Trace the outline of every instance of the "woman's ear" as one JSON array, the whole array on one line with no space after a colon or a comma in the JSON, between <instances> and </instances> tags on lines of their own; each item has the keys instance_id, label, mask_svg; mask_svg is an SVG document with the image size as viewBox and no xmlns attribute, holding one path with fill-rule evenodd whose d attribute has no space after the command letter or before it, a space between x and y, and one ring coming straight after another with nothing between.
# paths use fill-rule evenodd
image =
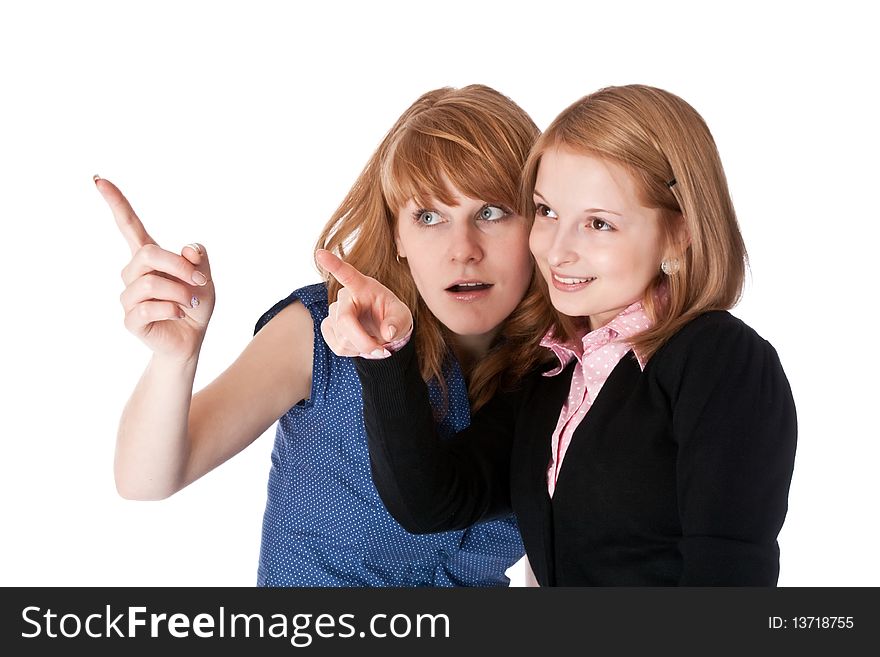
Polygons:
<instances>
[{"instance_id":1,"label":"woman's ear","mask_svg":"<svg viewBox=\"0 0 880 657\"><path fill-rule=\"evenodd\" d=\"M394 239L398 258L406 258L406 253L402 241L400 237L399 230L395 227L394 235Z\"/></svg>"},{"instance_id":2,"label":"woman's ear","mask_svg":"<svg viewBox=\"0 0 880 657\"><path fill-rule=\"evenodd\" d=\"M667 250L666 257L682 257L691 243L691 237L686 220L683 214L677 213L672 221L672 228L669 243Z\"/></svg>"}]
</instances>

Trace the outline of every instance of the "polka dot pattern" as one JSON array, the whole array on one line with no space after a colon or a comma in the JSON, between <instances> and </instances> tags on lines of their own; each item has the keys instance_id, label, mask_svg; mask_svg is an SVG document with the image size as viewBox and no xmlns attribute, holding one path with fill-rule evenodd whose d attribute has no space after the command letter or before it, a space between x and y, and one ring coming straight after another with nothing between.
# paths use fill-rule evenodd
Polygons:
<instances>
[{"instance_id":1,"label":"polka dot pattern","mask_svg":"<svg viewBox=\"0 0 880 657\"><path fill-rule=\"evenodd\" d=\"M257 580L258 586L400 586L508 586L505 571L525 553L514 517L483 523L468 530L424 535L409 534L389 515L372 482L363 417L361 387L351 359L338 357L324 344L319 324L327 314L327 290L322 283L301 288L277 304L259 319L255 333L291 302L299 299L312 314L315 326L313 380L309 399L294 406L278 422L269 478ZM438 429L447 438L471 422L465 381L457 364L452 360L447 368L448 410ZM438 385L428 387L433 407L441 407L442 399Z\"/></svg>"},{"instance_id":2,"label":"polka dot pattern","mask_svg":"<svg viewBox=\"0 0 880 657\"><path fill-rule=\"evenodd\" d=\"M552 498L565 455L575 431L588 412L612 370L630 349L627 339L650 328L651 322L641 303L637 302L628 307L606 325L584 335L578 345L565 344L548 335L542 339L541 344L552 350L561 364L544 376L554 376L560 373L573 358L577 363L573 372L570 391L552 435L551 458L547 473L548 489ZM639 358L640 365L643 370L645 363Z\"/></svg>"}]
</instances>

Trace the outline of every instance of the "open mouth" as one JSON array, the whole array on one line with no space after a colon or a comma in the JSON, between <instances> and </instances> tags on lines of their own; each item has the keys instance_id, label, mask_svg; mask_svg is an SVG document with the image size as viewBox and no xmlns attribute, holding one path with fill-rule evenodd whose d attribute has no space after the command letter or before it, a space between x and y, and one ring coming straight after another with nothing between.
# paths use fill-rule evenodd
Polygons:
<instances>
[{"instance_id":1,"label":"open mouth","mask_svg":"<svg viewBox=\"0 0 880 657\"><path fill-rule=\"evenodd\" d=\"M584 277L562 276L553 272L551 278L553 288L565 293L575 293L587 288L597 278L588 276Z\"/></svg>"},{"instance_id":2,"label":"open mouth","mask_svg":"<svg viewBox=\"0 0 880 657\"><path fill-rule=\"evenodd\" d=\"M460 283L454 284L446 288L446 292L459 293L476 292L478 291L487 290L493 286L493 284L478 282L464 282Z\"/></svg>"}]
</instances>

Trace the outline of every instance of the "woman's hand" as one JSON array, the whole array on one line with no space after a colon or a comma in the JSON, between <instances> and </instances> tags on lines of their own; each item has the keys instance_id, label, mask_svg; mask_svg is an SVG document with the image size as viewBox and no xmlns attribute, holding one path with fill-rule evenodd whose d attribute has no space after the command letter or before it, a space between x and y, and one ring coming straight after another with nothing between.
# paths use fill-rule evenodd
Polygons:
<instances>
[{"instance_id":1,"label":"woman's hand","mask_svg":"<svg viewBox=\"0 0 880 657\"><path fill-rule=\"evenodd\" d=\"M182 360L192 359L198 354L215 302L215 292L208 257L204 247L196 243L184 246L180 255L160 248L147 232L127 200L116 186L107 180L95 177L95 184L112 211L118 227L131 249L131 259L121 272L125 288L120 297L125 314L124 324L128 330L139 338L156 354Z\"/></svg>"},{"instance_id":2,"label":"woman's hand","mask_svg":"<svg viewBox=\"0 0 880 657\"><path fill-rule=\"evenodd\" d=\"M330 305L328 317L322 321L321 330L325 341L334 353L340 356L361 356L371 358L382 358L390 355L385 345L405 336L412 330L413 318L409 308L388 289L376 280L365 275L327 250L319 249L316 253L316 261L342 285L335 302Z\"/></svg>"}]
</instances>

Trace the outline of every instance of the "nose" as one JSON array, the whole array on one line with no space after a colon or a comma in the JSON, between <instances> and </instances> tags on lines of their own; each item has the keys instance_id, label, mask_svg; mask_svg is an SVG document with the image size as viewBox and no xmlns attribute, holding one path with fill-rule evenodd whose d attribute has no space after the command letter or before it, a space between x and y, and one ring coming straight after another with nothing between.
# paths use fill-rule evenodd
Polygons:
<instances>
[{"instance_id":1,"label":"nose","mask_svg":"<svg viewBox=\"0 0 880 657\"><path fill-rule=\"evenodd\" d=\"M472 263L479 262L485 256L481 242L481 234L479 228L475 226L472 222L457 222L452 231L451 240L449 251L450 257L453 262L468 263Z\"/></svg>"},{"instance_id":2,"label":"nose","mask_svg":"<svg viewBox=\"0 0 880 657\"><path fill-rule=\"evenodd\" d=\"M547 261L552 267L557 267L572 263L577 260L577 253L573 246L576 242L575 235L570 235L558 222L549 227L552 232L549 241L549 247L547 253Z\"/></svg>"}]
</instances>

